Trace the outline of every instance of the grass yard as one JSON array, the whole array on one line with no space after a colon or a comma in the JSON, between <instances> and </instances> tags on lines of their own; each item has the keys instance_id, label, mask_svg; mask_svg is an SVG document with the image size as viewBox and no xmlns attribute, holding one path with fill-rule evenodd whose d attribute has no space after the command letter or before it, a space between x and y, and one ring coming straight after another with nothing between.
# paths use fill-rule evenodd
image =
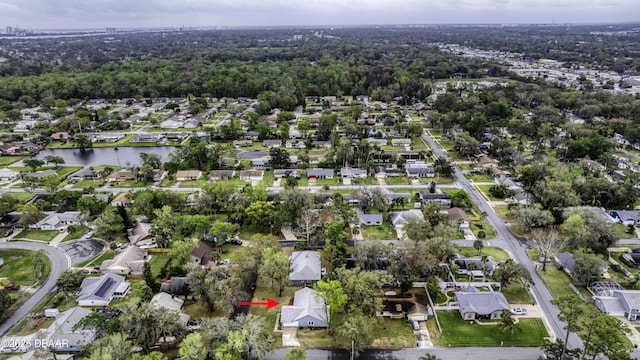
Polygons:
<instances>
[{"instance_id":1,"label":"grass yard","mask_svg":"<svg viewBox=\"0 0 640 360\"><path fill-rule=\"evenodd\" d=\"M490 194L489 189L495 185L476 185L475 187L483 193L483 195L491 201L500 201L505 199L503 198L499 198L495 197Z\"/></svg>"},{"instance_id":2,"label":"grass yard","mask_svg":"<svg viewBox=\"0 0 640 360\"><path fill-rule=\"evenodd\" d=\"M491 239L495 237L495 233L493 228L490 226L486 220L482 220L480 221L472 221L470 228L476 237L478 237L478 235L479 231L483 230L485 233L485 238L487 239Z\"/></svg>"},{"instance_id":3,"label":"grass yard","mask_svg":"<svg viewBox=\"0 0 640 360\"><path fill-rule=\"evenodd\" d=\"M397 234L394 228L390 224L384 223L382 225L376 226L372 226L362 225L360 230L365 240L393 240L397 239Z\"/></svg>"},{"instance_id":4,"label":"grass yard","mask_svg":"<svg viewBox=\"0 0 640 360\"><path fill-rule=\"evenodd\" d=\"M501 249L497 247L490 246L486 246L482 249L481 254L483 256L489 256L493 257L495 261L505 261L510 258L508 253ZM455 248L457 249L458 253L464 256L469 257L476 256L478 251L474 248L469 246L464 247L460 246Z\"/></svg>"},{"instance_id":5,"label":"grass yard","mask_svg":"<svg viewBox=\"0 0 640 360\"><path fill-rule=\"evenodd\" d=\"M94 188L103 186L106 182L102 179L97 179L93 180L81 180L71 186L74 188L81 188L94 187Z\"/></svg>"},{"instance_id":6,"label":"grass yard","mask_svg":"<svg viewBox=\"0 0 640 360\"><path fill-rule=\"evenodd\" d=\"M443 333L439 334L435 321L429 321L427 324L431 338L435 346L456 347L497 347L501 346L514 347L540 347L543 343L544 338L548 336L547 332L541 319L535 318L520 318L512 335L508 331L502 332L499 323L493 324L481 325L463 320L457 311L439 311L437 315L440 323L442 327Z\"/></svg>"},{"instance_id":7,"label":"grass yard","mask_svg":"<svg viewBox=\"0 0 640 360\"><path fill-rule=\"evenodd\" d=\"M180 188L194 188L198 187L199 188L208 185L206 178L202 177L201 179L197 180L184 181L180 182Z\"/></svg>"},{"instance_id":8,"label":"grass yard","mask_svg":"<svg viewBox=\"0 0 640 360\"><path fill-rule=\"evenodd\" d=\"M77 265L75 266L79 267L92 266L97 266L101 265L104 260L108 260L114 258L116 254L116 250L107 250L95 258L94 259L90 259L84 262Z\"/></svg>"},{"instance_id":9,"label":"grass yard","mask_svg":"<svg viewBox=\"0 0 640 360\"><path fill-rule=\"evenodd\" d=\"M16 238L44 241L48 242L54 239L60 232L56 230L44 230L26 229L16 235Z\"/></svg>"},{"instance_id":10,"label":"grass yard","mask_svg":"<svg viewBox=\"0 0 640 360\"><path fill-rule=\"evenodd\" d=\"M574 291L570 289L569 284L570 284L570 280L567 274L560 270L554 265L547 264L546 269L544 272L540 270L539 272L545 283L549 289L554 298L557 299L561 296L566 295L575 295Z\"/></svg>"},{"instance_id":11,"label":"grass yard","mask_svg":"<svg viewBox=\"0 0 640 360\"><path fill-rule=\"evenodd\" d=\"M481 174L465 174L465 177L470 180L474 182L489 182L493 183L495 178L491 175Z\"/></svg>"},{"instance_id":12,"label":"grass yard","mask_svg":"<svg viewBox=\"0 0 640 360\"><path fill-rule=\"evenodd\" d=\"M352 179L351 182L352 185L375 185L378 183L376 179L372 177L368 177L366 178L360 178Z\"/></svg>"},{"instance_id":13,"label":"grass yard","mask_svg":"<svg viewBox=\"0 0 640 360\"><path fill-rule=\"evenodd\" d=\"M266 297L273 299L281 304L268 310L263 306L252 306L249 311L249 313L265 317L267 322L267 329L274 329L275 327L277 315L281 310L281 306L287 305L292 303L294 294L301 287L286 287L284 288L281 296L278 296L277 290L261 285L257 287L252 300L250 301L259 302L266 301Z\"/></svg>"},{"instance_id":14,"label":"grass yard","mask_svg":"<svg viewBox=\"0 0 640 360\"><path fill-rule=\"evenodd\" d=\"M171 260L171 253L163 253L157 252L159 253L151 253L151 259L149 260L149 264L151 268L152 273L156 278L160 275L161 270L167 262Z\"/></svg>"},{"instance_id":15,"label":"grass yard","mask_svg":"<svg viewBox=\"0 0 640 360\"><path fill-rule=\"evenodd\" d=\"M430 148L424 141L421 137L416 137L412 139L412 145L413 150L419 151L420 150L430 150Z\"/></svg>"},{"instance_id":16,"label":"grass yard","mask_svg":"<svg viewBox=\"0 0 640 360\"><path fill-rule=\"evenodd\" d=\"M386 184L391 185L409 185L411 184L411 180L406 177L400 176L393 176L391 177L387 177L385 180Z\"/></svg>"},{"instance_id":17,"label":"grass yard","mask_svg":"<svg viewBox=\"0 0 640 360\"><path fill-rule=\"evenodd\" d=\"M634 233L630 234L627 231L627 226L617 223L612 225L614 226L614 227L617 232L619 238L623 239L627 239L636 238L635 230Z\"/></svg>"},{"instance_id":18,"label":"grass yard","mask_svg":"<svg viewBox=\"0 0 640 360\"><path fill-rule=\"evenodd\" d=\"M0 156L0 166L4 167L14 163L21 160L28 158L28 156Z\"/></svg>"},{"instance_id":19,"label":"grass yard","mask_svg":"<svg viewBox=\"0 0 640 360\"><path fill-rule=\"evenodd\" d=\"M116 298L111 301L108 307L113 308L118 308L125 309L130 308L137 304L142 297L143 286L146 286L145 281L141 279L130 279L126 280L130 283L130 293L126 296L122 298Z\"/></svg>"},{"instance_id":20,"label":"grass yard","mask_svg":"<svg viewBox=\"0 0 640 360\"><path fill-rule=\"evenodd\" d=\"M371 347L376 348L399 348L414 347L416 339L411 325L402 319L377 318L372 332L374 335Z\"/></svg>"},{"instance_id":21,"label":"grass yard","mask_svg":"<svg viewBox=\"0 0 640 360\"><path fill-rule=\"evenodd\" d=\"M82 239L87 230L87 226L73 226L73 230L70 234L69 232L62 241L63 243L66 242L78 239Z\"/></svg>"},{"instance_id":22,"label":"grass yard","mask_svg":"<svg viewBox=\"0 0 640 360\"><path fill-rule=\"evenodd\" d=\"M9 196L17 200L19 203L24 204L26 203L33 198L33 194L25 193L10 193L5 196Z\"/></svg>"},{"instance_id":23,"label":"grass yard","mask_svg":"<svg viewBox=\"0 0 640 360\"><path fill-rule=\"evenodd\" d=\"M34 260L34 251L18 250L13 249L11 250L0 250L0 256L4 261L4 265L0 269L0 278L7 278L9 282L20 285L29 286L34 284L36 272ZM45 267L45 271L42 277L44 280L48 275L50 267L47 257L43 255Z\"/></svg>"},{"instance_id":24,"label":"grass yard","mask_svg":"<svg viewBox=\"0 0 640 360\"><path fill-rule=\"evenodd\" d=\"M518 283L512 284L502 289L502 292L510 304L528 304L533 302L525 286Z\"/></svg>"},{"instance_id":25,"label":"grass yard","mask_svg":"<svg viewBox=\"0 0 640 360\"><path fill-rule=\"evenodd\" d=\"M136 180L127 180L115 183L111 183L111 186L120 187L125 188L123 187L136 188L140 188L147 187L151 185L151 182L148 182Z\"/></svg>"},{"instance_id":26,"label":"grass yard","mask_svg":"<svg viewBox=\"0 0 640 360\"><path fill-rule=\"evenodd\" d=\"M215 249L217 250L220 256L220 259L228 259L234 263L241 263L245 261L249 256L249 252L250 250L248 246L241 246L229 244L225 244Z\"/></svg>"}]
</instances>

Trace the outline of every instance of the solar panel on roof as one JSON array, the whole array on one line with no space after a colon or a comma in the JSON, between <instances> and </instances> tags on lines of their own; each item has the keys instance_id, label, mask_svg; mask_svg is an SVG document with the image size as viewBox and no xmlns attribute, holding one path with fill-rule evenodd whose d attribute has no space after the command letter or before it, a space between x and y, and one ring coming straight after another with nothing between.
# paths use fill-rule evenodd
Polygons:
<instances>
[{"instance_id":1,"label":"solar panel on roof","mask_svg":"<svg viewBox=\"0 0 640 360\"><path fill-rule=\"evenodd\" d=\"M115 282L113 279L109 278L106 279L106 280L95 293L95 295L100 297L104 297L108 290L112 287Z\"/></svg>"}]
</instances>

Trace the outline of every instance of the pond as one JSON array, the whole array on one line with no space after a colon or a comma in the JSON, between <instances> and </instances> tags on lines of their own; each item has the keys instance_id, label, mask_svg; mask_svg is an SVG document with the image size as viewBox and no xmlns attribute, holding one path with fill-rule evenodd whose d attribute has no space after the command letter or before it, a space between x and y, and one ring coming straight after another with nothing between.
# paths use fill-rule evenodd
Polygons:
<instances>
[{"instance_id":1,"label":"pond","mask_svg":"<svg viewBox=\"0 0 640 360\"><path fill-rule=\"evenodd\" d=\"M61 156L65 161L64 165L81 166L88 166L90 167L102 165L112 165L124 167L127 166L137 166L141 165L140 153L158 154L163 162L167 161L170 153L178 147L170 146L158 146L156 147L124 147L112 148L93 148L82 151L78 149L45 149L39 152L34 158L44 160L45 157L49 155ZM13 164L17 166L23 166L22 161Z\"/></svg>"}]
</instances>

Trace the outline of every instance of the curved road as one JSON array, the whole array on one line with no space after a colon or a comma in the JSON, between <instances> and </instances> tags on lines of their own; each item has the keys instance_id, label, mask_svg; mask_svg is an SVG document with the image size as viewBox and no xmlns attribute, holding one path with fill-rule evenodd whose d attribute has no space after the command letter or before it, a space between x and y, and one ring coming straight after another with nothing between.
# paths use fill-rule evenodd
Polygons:
<instances>
[{"instance_id":1,"label":"curved road","mask_svg":"<svg viewBox=\"0 0 640 360\"><path fill-rule=\"evenodd\" d=\"M531 288L536 301L540 306L544 313L546 318L557 338L564 339L566 331L562 328L566 325L558 319L559 309L550 303L553 297L540 276L534 267L526 251L526 246L512 234L506 225L493 209L459 169L454 167L454 176L457 181L462 187L471 197L480 211L486 212L489 224L495 229L497 241L504 245L503 249L509 251L517 262L524 265L531 274L533 281ZM432 149L434 154L450 161L452 161L428 133L424 132L422 137ZM582 348L582 341L578 336L572 333L569 338L568 343L569 347L574 348Z\"/></svg>"},{"instance_id":2,"label":"curved road","mask_svg":"<svg viewBox=\"0 0 640 360\"><path fill-rule=\"evenodd\" d=\"M28 314L56 287L56 281L60 274L71 267L71 258L61 249L55 248L45 244L32 242L0 242L0 249L13 249L36 250L42 250L46 253L50 263L50 272L48 277L42 286L35 291L30 298L25 301L19 308L3 321L0 327L0 336L4 336L7 332Z\"/></svg>"}]
</instances>

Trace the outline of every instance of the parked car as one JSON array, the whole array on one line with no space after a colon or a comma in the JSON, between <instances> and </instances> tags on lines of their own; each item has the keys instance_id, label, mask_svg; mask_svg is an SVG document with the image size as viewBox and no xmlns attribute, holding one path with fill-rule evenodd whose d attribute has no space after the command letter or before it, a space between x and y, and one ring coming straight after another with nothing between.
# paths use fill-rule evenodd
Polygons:
<instances>
[{"instance_id":1,"label":"parked car","mask_svg":"<svg viewBox=\"0 0 640 360\"><path fill-rule=\"evenodd\" d=\"M517 307L511 309L511 313L514 315L525 315L527 314L527 310L523 308Z\"/></svg>"},{"instance_id":2,"label":"parked car","mask_svg":"<svg viewBox=\"0 0 640 360\"><path fill-rule=\"evenodd\" d=\"M418 321L414 320L412 322L412 326L415 331L416 331L420 330L420 326Z\"/></svg>"},{"instance_id":3,"label":"parked car","mask_svg":"<svg viewBox=\"0 0 640 360\"><path fill-rule=\"evenodd\" d=\"M87 239L91 239L93 237L94 233L95 232L91 231L87 233L86 233L84 237Z\"/></svg>"},{"instance_id":4,"label":"parked car","mask_svg":"<svg viewBox=\"0 0 640 360\"><path fill-rule=\"evenodd\" d=\"M231 239L226 242L233 245L241 245L243 244L241 240L237 239L233 238L235 239Z\"/></svg>"},{"instance_id":5,"label":"parked car","mask_svg":"<svg viewBox=\"0 0 640 360\"><path fill-rule=\"evenodd\" d=\"M5 231L4 236L5 237L7 237L13 234L14 230L13 229L9 229Z\"/></svg>"},{"instance_id":6,"label":"parked car","mask_svg":"<svg viewBox=\"0 0 640 360\"><path fill-rule=\"evenodd\" d=\"M13 284L11 283L4 286L4 289L11 290L20 290L21 286L19 285Z\"/></svg>"}]
</instances>

